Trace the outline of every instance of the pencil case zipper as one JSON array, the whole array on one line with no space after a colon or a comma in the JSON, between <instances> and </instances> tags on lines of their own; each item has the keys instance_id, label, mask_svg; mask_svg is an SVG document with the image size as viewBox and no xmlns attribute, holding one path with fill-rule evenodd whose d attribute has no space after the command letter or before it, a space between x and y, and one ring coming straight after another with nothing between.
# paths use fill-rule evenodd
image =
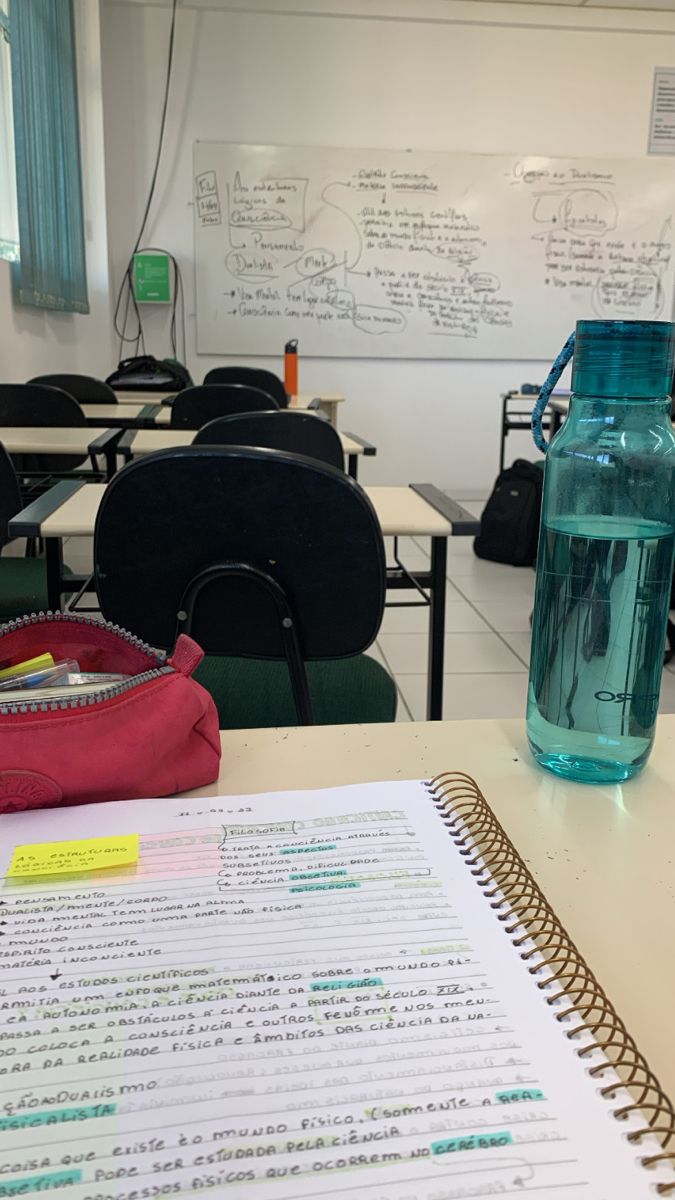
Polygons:
<instances>
[{"instance_id":1,"label":"pencil case zipper","mask_svg":"<svg viewBox=\"0 0 675 1200\"><path fill-rule=\"evenodd\" d=\"M118 625L111 622L98 620L79 614L53 612L50 610L11 620L0 627L0 636L45 622L66 623L88 626L112 633L157 661L159 665L112 685L70 698L49 699L45 697L37 700L16 701L0 702L0 716L20 715L31 713L45 713L86 708L115 699L144 684L167 675L175 674L175 668L165 663L165 655Z\"/></svg>"}]
</instances>

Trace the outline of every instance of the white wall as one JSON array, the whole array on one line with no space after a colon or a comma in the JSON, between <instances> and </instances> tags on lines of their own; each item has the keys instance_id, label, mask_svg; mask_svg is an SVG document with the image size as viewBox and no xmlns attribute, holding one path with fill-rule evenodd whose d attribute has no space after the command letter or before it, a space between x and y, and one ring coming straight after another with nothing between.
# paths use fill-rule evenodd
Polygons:
<instances>
[{"instance_id":1,"label":"white wall","mask_svg":"<svg viewBox=\"0 0 675 1200\"><path fill-rule=\"evenodd\" d=\"M87 266L90 315L51 312L13 304L9 264L0 259L0 377L6 381L24 381L36 374L48 371L70 371L101 375L109 374L111 358L108 264L101 80L99 0L75 0L79 103Z\"/></svg>"},{"instance_id":2,"label":"white wall","mask_svg":"<svg viewBox=\"0 0 675 1200\"><path fill-rule=\"evenodd\" d=\"M674 14L432 0L295 0L293 16L282 12L281 0L258 0L255 12L227 11L235 0L188 0L178 10L176 65L164 160L146 242L171 250L182 264L186 287L189 366L197 380L220 359L195 355L194 342L193 255L191 160L194 139L564 155L641 156L645 153L654 66L675 65L675 18ZM341 423L377 443L380 457L364 464L364 481L399 482L428 480L458 492L486 490L497 469L499 392L527 380L543 378L545 363L300 359L301 390L343 391L348 397ZM157 133L169 23L168 7L136 0L102 0L102 40L109 239L113 277L116 285L135 237L146 194ZM149 352L168 352L167 315L148 309ZM524 434L512 437L508 458L531 447Z\"/></svg>"}]
</instances>

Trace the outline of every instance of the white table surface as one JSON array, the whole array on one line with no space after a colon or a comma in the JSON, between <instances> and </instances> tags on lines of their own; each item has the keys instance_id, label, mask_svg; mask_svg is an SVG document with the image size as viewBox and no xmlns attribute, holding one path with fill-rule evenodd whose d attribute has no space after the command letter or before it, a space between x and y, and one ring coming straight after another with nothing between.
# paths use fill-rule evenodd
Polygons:
<instances>
[{"instance_id":1,"label":"white table surface","mask_svg":"<svg viewBox=\"0 0 675 1200\"><path fill-rule=\"evenodd\" d=\"M290 397L289 407L303 409L308 407L312 401L317 401L322 404L327 404L336 405L344 402L345 398L343 394L336 393L316 392L310 392L306 393L299 393Z\"/></svg>"},{"instance_id":2,"label":"white table surface","mask_svg":"<svg viewBox=\"0 0 675 1200\"><path fill-rule=\"evenodd\" d=\"M40 532L43 537L63 538L71 536L93 536L96 516L107 485L103 483L86 484L72 495L57 509L40 523Z\"/></svg>"},{"instance_id":3,"label":"white table surface","mask_svg":"<svg viewBox=\"0 0 675 1200\"><path fill-rule=\"evenodd\" d=\"M373 486L364 488L376 511L384 536L452 536L452 523L408 486Z\"/></svg>"},{"instance_id":4,"label":"white table surface","mask_svg":"<svg viewBox=\"0 0 675 1200\"><path fill-rule=\"evenodd\" d=\"M502 399L508 399L520 402L520 401L529 402L533 407L539 393L526 393L511 391L502 394ZM552 393L555 398L568 399L569 393L564 396L560 396L556 393Z\"/></svg>"},{"instance_id":5,"label":"white table surface","mask_svg":"<svg viewBox=\"0 0 675 1200\"><path fill-rule=\"evenodd\" d=\"M197 430L175 429L143 429L136 432L130 450L133 457L138 457L159 450L192 445ZM340 438L345 455L363 455L364 447L347 435L337 434Z\"/></svg>"},{"instance_id":6,"label":"white table surface","mask_svg":"<svg viewBox=\"0 0 675 1200\"><path fill-rule=\"evenodd\" d=\"M309 394L302 396L292 397L288 407L290 410L301 411L307 411L311 402L315 397ZM155 418L155 425L168 425L170 421L170 406L165 406L162 410ZM334 395L336 396L320 397L321 401L324 406L331 406L340 403L344 400L343 396Z\"/></svg>"},{"instance_id":7,"label":"white table surface","mask_svg":"<svg viewBox=\"0 0 675 1200\"><path fill-rule=\"evenodd\" d=\"M114 391L117 397L118 403L123 405L138 404L144 405L149 404L160 404L165 400L177 394L170 392L130 391Z\"/></svg>"},{"instance_id":8,"label":"white table surface","mask_svg":"<svg viewBox=\"0 0 675 1200\"><path fill-rule=\"evenodd\" d=\"M308 396L293 397L289 405L289 409L299 411L306 411L309 407L309 403L314 397L307 395ZM168 426L171 418L171 410L169 406L164 406L156 416L154 422L158 426ZM330 397L323 402L327 405L337 404L345 399L341 396Z\"/></svg>"},{"instance_id":9,"label":"white table surface","mask_svg":"<svg viewBox=\"0 0 675 1200\"><path fill-rule=\"evenodd\" d=\"M118 402L123 404L136 403L160 403L178 393L170 392L126 391L116 391ZM290 408L307 408L312 401L316 400L329 404L339 404L344 402L345 395L337 393L324 393L310 392L300 393L291 397Z\"/></svg>"},{"instance_id":10,"label":"white table surface","mask_svg":"<svg viewBox=\"0 0 675 1200\"><path fill-rule=\"evenodd\" d=\"M363 488L374 505L384 536L397 536L412 535L423 536L451 536L452 524L410 488L401 486L380 486ZM41 537L93 536L96 515L106 487L104 483L86 483L71 496L53 513L41 522Z\"/></svg>"},{"instance_id":11,"label":"white table surface","mask_svg":"<svg viewBox=\"0 0 675 1200\"><path fill-rule=\"evenodd\" d=\"M675 1039L672 1032L672 1004L675 991L675 955L672 948L675 924L675 754L675 715L660 717L654 754L642 775L627 785L594 787L568 784L539 769L528 754L523 721L495 720L226 731L221 734L223 754L219 782L193 795L236 794L338 785L377 780L430 777L445 770L458 769L473 775L494 811L667 1091L675 1098Z\"/></svg>"},{"instance_id":12,"label":"white table surface","mask_svg":"<svg viewBox=\"0 0 675 1200\"><path fill-rule=\"evenodd\" d=\"M118 404L82 404L82 409L87 419L96 418L113 420L122 418L127 419L133 419L138 417L145 406L145 403L135 403L122 406ZM167 418L171 416L167 408Z\"/></svg>"},{"instance_id":13,"label":"white table surface","mask_svg":"<svg viewBox=\"0 0 675 1200\"><path fill-rule=\"evenodd\" d=\"M103 428L99 429L88 427L30 427L0 426L0 441L4 446L8 453L65 454L87 454L89 445L97 438L107 431Z\"/></svg>"},{"instance_id":14,"label":"white table surface","mask_svg":"<svg viewBox=\"0 0 675 1200\"><path fill-rule=\"evenodd\" d=\"M302 393L290 397L289 406L290 410L307 410L314 400L318 401L321 410L336 429L338 425L338 406L345 401L344 395L333 393Z\"/></svg>"}]
</instances>

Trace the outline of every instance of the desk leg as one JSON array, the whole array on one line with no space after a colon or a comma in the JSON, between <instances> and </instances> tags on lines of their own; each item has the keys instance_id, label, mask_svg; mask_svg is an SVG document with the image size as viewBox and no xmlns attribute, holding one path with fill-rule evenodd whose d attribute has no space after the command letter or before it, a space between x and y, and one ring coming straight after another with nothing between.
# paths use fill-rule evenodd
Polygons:
<instances>
[{"instance_id":1,"label":"desk leg","mask_svg":"<svg viewBox=\"0 0 675 1200\"><path fill-rule=\"evenodd\" d=\"M349 476L356 480L358 473L358 457L355 453L348 455L348 472Z\"/></svg>"},{"instance_id":2,"label":"desk leg","mask_svg":"<svg viewBox=\"0 0 675 1200\"><path fill-rule=\"evenodd\" d=\"M106 476L106 482L110 481L117 471L117 445L106 449L105 454Z\"/></svg>"},{"instance_id":3,"label":"desk leg","mask_svg":"<svg viewBox=\"0 0 675 1200\"><path fill-rule=\"evenodd\" d=\"M58 538L45 538L45 548L47 579L48 608L52 611L60 610L61 605L63 564L62 555L62 540Z\"/></svg>"},{"instance_id":4,"label":"desk leg","mask_svg":"<svg viewBox=\"0 0 675 1200\"><path fill-rule=\"evenodd\" d=\"M431 578L430 593L427 716L428 720L441 720L443 708L445 613L446 593L447 537L436 537L431 539Z\"/></svg>"},{"instance_id":5,"label":"desk leg","mask_svg":"<svg viewBox=\"0 0 675 1200\"><path fill-rule=\"evenodd\" d=\"M338 405L334 401L326 400L320 400L320 408L326 415L330 424L337 429L337 409Z\"/></svg>"}]
</instances>

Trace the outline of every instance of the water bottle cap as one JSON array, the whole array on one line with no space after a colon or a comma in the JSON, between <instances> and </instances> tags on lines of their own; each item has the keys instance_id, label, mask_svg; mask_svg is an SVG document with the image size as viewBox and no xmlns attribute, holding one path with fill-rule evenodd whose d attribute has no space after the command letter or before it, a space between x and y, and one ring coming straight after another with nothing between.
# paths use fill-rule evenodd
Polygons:
<instances>
[{"instance_id":1,"label":"water bottle cap","mask_svg":"<svg viewBox=\"0 0 675 1200\"><path fill-rule=\"evenodd\" d=\"M580 320L576 326L572 380L572 392L610 398L660 398L670 394L675 350L675 325L671 322Z\"/></svg>"}]
</instances>

